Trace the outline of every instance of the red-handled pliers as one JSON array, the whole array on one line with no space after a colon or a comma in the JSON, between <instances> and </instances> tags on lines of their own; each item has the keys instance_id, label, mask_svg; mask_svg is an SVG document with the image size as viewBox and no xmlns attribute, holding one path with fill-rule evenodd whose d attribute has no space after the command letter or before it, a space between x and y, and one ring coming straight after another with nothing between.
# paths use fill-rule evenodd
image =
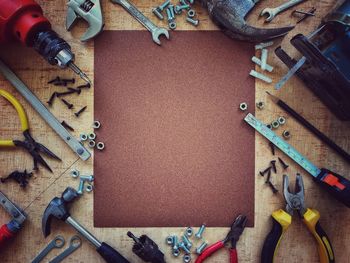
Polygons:
<instances>
[{"instance_id":1,"label":"red-handled pliers","mask_svg":"<svg viewBox=\"0 0 350 263\"><path fill-rule=\"evenodd\" d=\"M238 263L238 259L237 255L236 244L245 227L247 220L246 216L240 215L234 220L234 221L231 226L231 228L225 239L221 240L206 248L198 257L195 262L196 263L200 263L222 248L224 248L229 241L231 242L230 255L230 263Z\"/></svg>"},{"instance_id":2,"label":"red-handled pliers","mask_svg":"<svg viewBox=\"0 0 350 263\"><path fill-rule=\"evenodd\" d=\"M8 223L0 227L0 251L5 244L6 246L7 241L8 241L14 237L17 232L21 229L22 225L26 219L26 216L22 210L20 209L13 203L0 191L0 206L1 206L9 213L12 218L12 220Z\"/></svg>"}]
</instances>

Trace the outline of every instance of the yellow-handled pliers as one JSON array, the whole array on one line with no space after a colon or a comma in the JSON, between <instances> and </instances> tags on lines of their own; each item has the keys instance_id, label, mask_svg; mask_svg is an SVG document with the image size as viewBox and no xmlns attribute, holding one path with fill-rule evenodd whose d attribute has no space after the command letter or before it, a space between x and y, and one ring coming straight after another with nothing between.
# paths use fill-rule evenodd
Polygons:
<instances>
[{"instance_id":1,"label":"yellow-handled pliers","mask_svg":"<svg viewBox=\"0 0 350 263\"><path fill-rule=\"evenodd\" d=\"M272 213L273 225L272 229L266 238L263 246L261 258L261 263L272 263L282 237L292 222L293 211L296 210L303 221L303 222L314 237L318 245L319 258L321 263L331 263L335 262L333 249L330 241L328 237L318 221L320 217L318 210L307 208L306 209L304 201L304 186L302 176L297 173L295 187L295 193L291 193L289 190L289 180L287 175L284 175L283 180L283 192L286 203L286 211L280 209Z\"/></svg>"},{"instance_id":2,"label":"yellow-handled pliers","mask_svg":"<svg viewBox=\"0 0 350 263\"><path fill-rule=\"evenodd\" d=\"M35 141L30 134L29 129L28 119L23 107L17 99L7 91L0 89L0 95L10 102L16 110L20 120L21 126L25 139L24 141L14 140L0 140L0 147L15 147L15 146L23 148L30 153L33 158L34 164L34 170L38 170L38 163L43 166L51 172L53 172L49 166L45 161L40 155L40 151L41 152L57 160L62 160L58 157L43 145Z\"/></svg>"}]
</instances>

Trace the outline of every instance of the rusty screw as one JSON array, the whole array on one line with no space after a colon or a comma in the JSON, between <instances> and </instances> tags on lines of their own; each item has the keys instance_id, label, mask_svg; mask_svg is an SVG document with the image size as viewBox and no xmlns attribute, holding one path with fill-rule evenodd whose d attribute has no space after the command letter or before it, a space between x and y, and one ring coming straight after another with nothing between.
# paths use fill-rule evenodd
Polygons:
<instances>
[{"instance_id":1,"label":"rusty screw","mask_svg":"<svg viewBox=\"0 0 350 263\"><path fill-rule=\"evenodd\" d=\"M52 106L52 104L57 94L55 91L54 94L53 92L51 96L47 102L48 105Z\"/></svg>"},{"instance_id":2,"label":"rusty screw","mask_svg":"<svg viewBox=\"0 0 350 263\"><path fill-rule=\"evenodd\" d=\"M69 103L69 102L62 98L61 101L66 105L68 109L72 109L73 108L73 104Z\"/></svg>"},{"instance_id":3,"label":"rusty screw","mask_svg":"<svg viewBox=\"0 0 350 263\"><path fill-rule=\"evenodd\" d=\"M82 113L87 109L87 106L85 106L78 111L79 112L74 113L76 117L79 117L81 114Z\"/></svg>"},{"instance_id":4,"label":"rusty screw","mask_svg":"<svg viewBox=\"0 0 350 263\"><path fill-rule=\"evenodd\" d=\"M285 170L290 166L288 165L287 165L279 156L278 159L280 163L281 164L283 169Z\"/></svg>"}]
</instances>

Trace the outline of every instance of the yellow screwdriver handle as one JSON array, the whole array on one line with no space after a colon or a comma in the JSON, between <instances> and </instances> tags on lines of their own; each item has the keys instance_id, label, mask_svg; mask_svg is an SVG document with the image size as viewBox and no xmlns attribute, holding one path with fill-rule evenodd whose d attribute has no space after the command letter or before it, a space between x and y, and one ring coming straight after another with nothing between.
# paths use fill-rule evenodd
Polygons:
<instances>
[{"instance_id":1,"label":"yellow screwdriver handle","mask_svg":"<svg viewBox=\"0 0 350 263\"><path fill-rule=\"evenodd\" d=\"M21 127L23 132L29 129L28 120L26 114L23 107L17 99L12 95L8 92L4 90L0 89L0 95L6 99L13 105L17 112L21 123ZM0 146L14 146L14 144L12 140L0 140Z\"/></svg>"},{"instance_id":2,"label":"yellow screwdriver handle","mask_svg":"<svg viewBox=\"0 0 350 263\"><path fill-rule=\"evenodd\" d=\"M334 256L334 252L330 241L328 237L323 229L319 223L320 213L316 210L308 208L304 215L303 216L303 221L311 233L312 233L318 244L318 249L320 261L322 263L331 263L335 262Z\"/></svg>"}]
</instances>

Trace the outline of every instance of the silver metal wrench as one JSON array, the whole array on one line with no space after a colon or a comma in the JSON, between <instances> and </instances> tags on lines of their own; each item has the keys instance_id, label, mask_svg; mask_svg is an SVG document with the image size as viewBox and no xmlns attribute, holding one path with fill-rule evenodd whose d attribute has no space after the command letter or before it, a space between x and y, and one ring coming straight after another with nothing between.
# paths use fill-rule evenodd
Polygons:
<instances>
[{"instance_id":1,"label":"silver metal wrench","mask_svg":"<svg viewBox=\"0 0 350 263\"><path fill-rule=\"evenodd\" d=\"M163 35L168 39L169 39L169 33L167 29L158 27L148 18L142 13L132 4L127 0L111 0L112 3L118 4L120 5L126 10L138 21L149 31L151 32L153 41L157 44L161 45L159 38L162 34Z\"/></svg>"},{"instance_id":2,"label":"silver metal wrench","mask_svg":"<svg viewBox=\"0 0 350 263\"><path fill-rule=\"evenodd\" d=\"M37 263L41 262L50 251L56 248L61 248L63 247L65 243L65 239L61 236L56 236L39 254L33 259L32 263Z\"/></svg>"},{"instance_id":3,"label":"silver metal wrench","mask_svg":"<svg viewBox=\"0 0 350 263\"><path fill-rule=\"evenodd\" d=\"M66 249L60 254L48 262L51 263L58 263L62 261L76 250L81 246L82 242L80 237L76 235L70 239L70 244L68 248Z\"/></svg>"},{"instance_id":4,"label":"silver metal wrench","mask_svg":"<svg viewBox=\"0 0 350 263\"><path fill-rule=\"evenodd\" d=\"M289 0L289 1L277 7L273 8L267 8L263 9L260 15L261 16L268 15L266 19L265 18L265 22L269 22L273 20L276 15L290 8L291 7L307 0Z\"/></svg>"}]
</instances>

